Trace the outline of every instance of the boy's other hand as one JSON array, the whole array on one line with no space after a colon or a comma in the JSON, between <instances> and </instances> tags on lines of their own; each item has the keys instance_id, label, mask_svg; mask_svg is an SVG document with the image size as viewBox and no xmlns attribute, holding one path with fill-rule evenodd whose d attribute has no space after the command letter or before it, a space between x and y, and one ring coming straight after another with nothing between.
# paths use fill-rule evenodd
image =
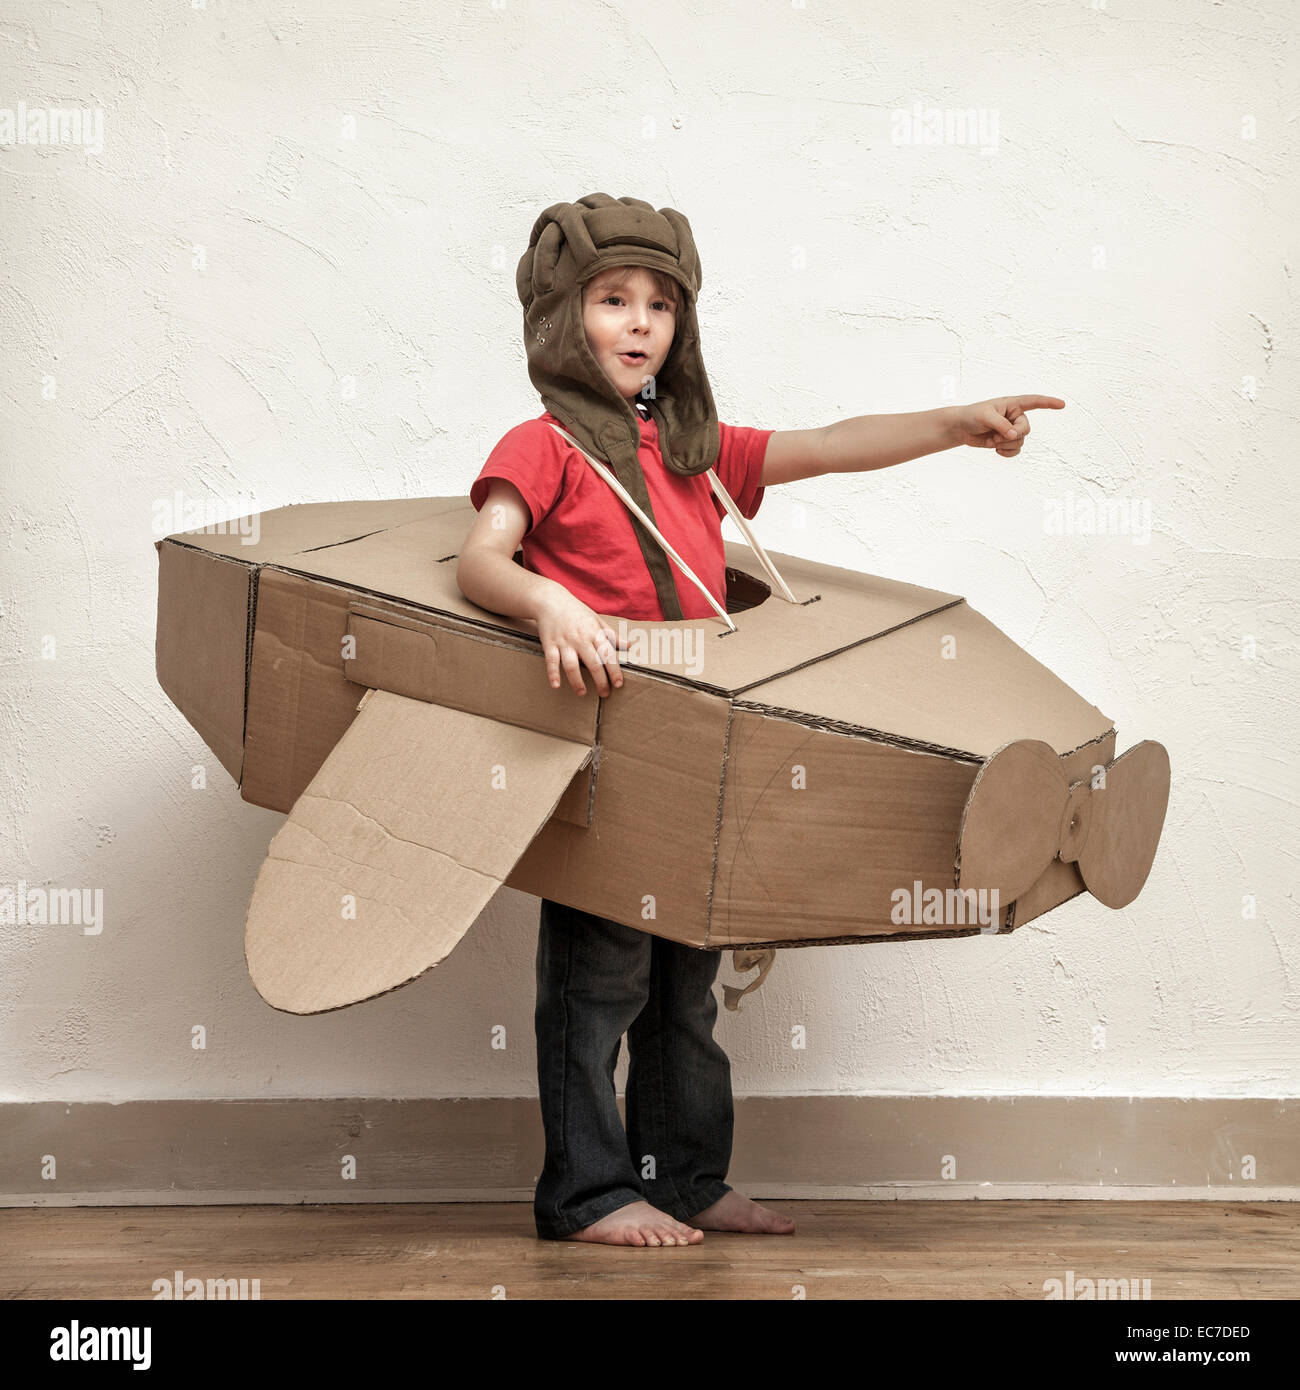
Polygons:
<instances>
[{"instance_id":1,"label":"boy's other hand","mask_svg":"<svg viewBox=\"0 0 1300 1390\"><path fill-rule=\"evenodd\" d=\"M606 696L624 683L618 659L619 637L590 608L558 585L560 591L544 600L536 615L539 639L545 658L549 683L554 689L560 686L562 668L576 694L585 695L581 666L584 661L590 671L599 695ZM625 640L620 649L626 650Z\"/></svg>"},{"instance_id":2,"label":"boy's other hand","mask_svg":"<svg viewBox=\"0 0 1300 1390\"><path fill-rule=\"evenodd\" d=\"M1037 408L1062 409L1066 403L1061 399L1038 395L1017 395L951 408L954 443L984 448L995 448L1002 457L1015 457L1030 429L1026 411Z\"/></svg>"}]
</instances>

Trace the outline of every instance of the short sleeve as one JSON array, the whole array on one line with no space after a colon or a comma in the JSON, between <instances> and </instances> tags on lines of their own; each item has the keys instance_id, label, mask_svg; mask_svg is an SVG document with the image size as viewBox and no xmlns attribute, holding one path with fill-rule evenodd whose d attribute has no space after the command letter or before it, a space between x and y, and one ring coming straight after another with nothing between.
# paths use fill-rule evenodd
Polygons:
<instances>
[{"instance_id":1,"label":"short sleeve","mask_svg":"<svg viewBox=\"0 0 1300 1390\"><path fill-rule=\"evenodd\" d=\"M720 446L714 469L720 481L746 519L752 519L758 511L765 491L761 481L767 443L774 431L740 426L730 426L719 422ZM720 499L714 497L721 515L726 514Z\"/></svg>"},{"instance_id":2,"label":"short sleeve","mask_svg":"<svg viewBox=\"0 0 1300 1390\"><path fill-rule=\"evenodd\" d=\"M480 510L487 497L492 479L501 478L511 482L520 492L530 512L532 529L536 528L558 500L562 490L564 475L564 445L556 432L540 419L525 421L507 432L493 449L470 489L470 500L476 511Z\"/></svg>"}]
</instances>

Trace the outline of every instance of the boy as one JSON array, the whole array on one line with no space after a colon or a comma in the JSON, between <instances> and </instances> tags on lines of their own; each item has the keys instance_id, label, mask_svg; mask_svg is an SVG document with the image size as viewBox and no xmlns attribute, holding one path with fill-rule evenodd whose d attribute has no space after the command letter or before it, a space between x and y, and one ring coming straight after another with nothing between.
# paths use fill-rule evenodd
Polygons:
<instances>
[{"instance_id":1,"label":"boy","mask_svg":"<svg viewBox=\"0 0 1300 1390\"><path fill-rule=\"evenodd\" d=\"M819 429L776 432L719 423L700 354L695 304L702 276L688 222L673 209L595 194L547 209L537 220L518 272L530 376L548 410L511 430L496 446L470 490L478 517L460 553L456 578L463 593L482 608L535 621L552 688L564 678L583 697L585 665L601 698L622 686L616 636L597 613L659 622L714 617L714 611L692 584L680 583L658 545L581 452L600 457L718 600L725 605L722 510L704 474L710 466L747 519L754 517L766 486L830 473L883 467L965 443L1015 456L1029 428L1023 410L1065 402L1032 395L899 416L858 417ZM733 1114L729 1061L713 1038L719 953L693 948L542 899L537 965L538 1076L547 1152L533 1207L538 1237L637 1246L697 1245L705 1229L790 1234L795 1223L735 1192L724 1180L731 1156ZM629 1046L626 1135L615 1107L613 1076L624 1032ZM550 425L561 424L583 447L577 450ZM523 567L512 559L522 541Z\"/></svg>"}]
</instances>

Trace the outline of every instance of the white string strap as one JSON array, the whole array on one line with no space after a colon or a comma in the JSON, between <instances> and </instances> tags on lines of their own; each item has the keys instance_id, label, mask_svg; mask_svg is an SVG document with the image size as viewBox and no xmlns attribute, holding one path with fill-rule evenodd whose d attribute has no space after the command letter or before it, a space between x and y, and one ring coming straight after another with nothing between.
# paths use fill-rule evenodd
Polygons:
<instances>
[{"instance_id":1,"label":"white string strap","mask_svg":"<svg viewBox=\"0 0 1300 1390\"><path fill-rule=\"evenodd\" d=\"M661 547L700 591L733 632L736 628L727 612L656 527L607 466L587 452L570 433L552 421L552 427L581 453L654 537ZM710 483L779 592L791 603L798 602L755 536L734 501L711 467L707 472Z\"/></svg>"}]
</instances>

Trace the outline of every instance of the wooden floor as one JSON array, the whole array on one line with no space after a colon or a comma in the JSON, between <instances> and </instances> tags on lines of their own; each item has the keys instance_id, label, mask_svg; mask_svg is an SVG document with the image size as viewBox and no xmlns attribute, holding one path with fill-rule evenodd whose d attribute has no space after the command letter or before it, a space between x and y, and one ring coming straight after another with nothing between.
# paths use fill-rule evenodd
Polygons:
<instances>
[{"instance_id":1,"label":"wooden floor","mask_svg":"<svg viewBox=\"0 0 1300 1390\"><path fill-rule=\"evenodd\" d=\"M1195 1298L1290 1299L1300 1297L1300 1207L1292 1203L978 1201L806 1202L773 1200L765 1204L796 1218L794 1236L747 1236L709 1232L695 1248L617 1248L536 1239L529 1203L0 1209L0 1298L154 1298L153 1281L172 1277L258 1279L261 1299L793 1299L897 1299L1043 1299L1046 1280L1121 1279L1149 1280L1152 1301Z\"/></svg>"}]
</instances>

